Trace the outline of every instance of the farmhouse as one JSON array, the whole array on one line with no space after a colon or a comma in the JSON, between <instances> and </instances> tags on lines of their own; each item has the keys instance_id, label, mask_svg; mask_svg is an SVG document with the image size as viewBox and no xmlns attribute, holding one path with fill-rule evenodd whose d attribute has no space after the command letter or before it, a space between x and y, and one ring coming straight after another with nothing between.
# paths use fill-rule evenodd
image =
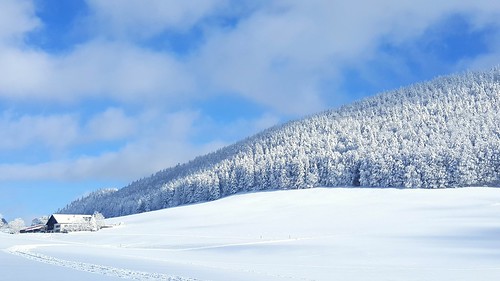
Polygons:
<instances>
[{"instance_id":1,"label":"farmhouse","mask_svg":"<svg viewBox=\"0 0 500 281\"><path fill-rule=\"evenodd\" d=\"M88 231L93 231L97 230L96 225L95 218L91 215L86 215L64 214L53 214L49 219L46 225L47 227L47 232L57 233L58 232Z\"/></svg>"}]
</instances>

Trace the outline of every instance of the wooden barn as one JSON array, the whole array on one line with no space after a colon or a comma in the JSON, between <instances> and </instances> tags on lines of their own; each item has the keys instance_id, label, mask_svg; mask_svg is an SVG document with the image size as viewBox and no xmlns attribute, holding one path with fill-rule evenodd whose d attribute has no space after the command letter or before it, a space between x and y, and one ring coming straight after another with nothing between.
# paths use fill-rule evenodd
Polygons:
<instances>
[{"instance_id":1,"label":"wooden barn","mask_svg":"<svg viewBox=\"0 0 500 281\"><path fill-rule=\"evenodd\" d=\"M95 231L95 219L90 215L63 214L53 214L49 219L46 225L47 229L47 232L56 233L62 232L85 231Z\"/></svg>"}]
</instances>

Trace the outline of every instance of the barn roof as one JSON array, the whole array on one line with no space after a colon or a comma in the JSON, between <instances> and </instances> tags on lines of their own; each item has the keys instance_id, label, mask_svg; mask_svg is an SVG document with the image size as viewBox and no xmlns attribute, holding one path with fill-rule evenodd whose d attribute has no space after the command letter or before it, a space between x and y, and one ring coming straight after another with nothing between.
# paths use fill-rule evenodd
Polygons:
<instances>
[{"instance_id":1,"label":"barn roof","mask_svg":"<svg viewBox=\"0 0 500 281\"><path fill-rule=\"evenodd\" d=\"M69 223L79 223L87 221L88 221L93 217L90 215L86 215L68 214L53 214L54 219L60 224Z\"/></svg>"}]
</instances>

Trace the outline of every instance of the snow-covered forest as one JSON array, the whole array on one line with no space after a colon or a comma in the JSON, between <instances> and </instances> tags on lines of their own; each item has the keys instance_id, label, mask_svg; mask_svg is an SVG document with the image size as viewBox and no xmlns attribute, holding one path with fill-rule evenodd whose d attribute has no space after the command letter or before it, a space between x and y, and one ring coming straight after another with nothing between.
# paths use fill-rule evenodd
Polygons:
<instances>
[{"instance_id":1,"label":"snow-covered forest","mask_svg":"<svg viewBox=\"0 0 500 281\"><path fill-rule=\"evenodd\" d=\"M420 188L440 188L479 185L499 186L500 179L500 67L489 71L444 77L371 97L341 108L325 112L269 129L259 134L205 156L199 157L185 164L163 170L151 176L134 182L119 190L98 191L73 202L59 212L92 214L96 210L108 217L119 216L192 203L213 200L240 192L256 191L274 189L296 189L316 187L355 186Z\"/></svg>"}]
</instances>

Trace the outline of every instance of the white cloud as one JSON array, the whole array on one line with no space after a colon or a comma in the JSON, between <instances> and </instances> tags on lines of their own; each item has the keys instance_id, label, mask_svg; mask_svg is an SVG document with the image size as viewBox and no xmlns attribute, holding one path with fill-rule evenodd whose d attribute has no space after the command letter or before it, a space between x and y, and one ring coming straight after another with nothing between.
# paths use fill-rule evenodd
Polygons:
<instances>
[{"instance_id":1,"label":"white cloud","mask_svg":"<svg viewBox=\"0 0 500 281\"><path fill-rule=\"evenodd\" d=\"M129 137L138 131L138 122L135 118L127 116L123 110L119 108L108 108L103 112L95 115L86 123L84 130L87 141L110 141Z\"/></svg>"},{"instance_id":2,"label":"white cloud","mask_svg":"<svg viewBox=\"0 0 500 281\"><path fill-rule=\"evenodd\" d=\"M156 171L188 161L197 156L208 153L228 144L227 138L241 138L246 134L254 133L273 125L279 121L277 117L269 114L264 114L252 120L237 120L229 124L217 124L210 121L210 117L202 115L195 111L181 111L169 113L154 110L143 112L133 118L125 115L123 111L113 108L97 114L80 128L71 124L76 132L72 138L73 149L77 149L83 140L96 139L103 141L123 137L127 140L125 144L115 149L105 150L95 155L81 155L73 159L69 158L56 158L36 164L14 163L0 163L0 182L17 180L36 181L42 180L73 181L83 180L91 178L95 180L114 180L129 181L149 175ZM195 134L205 134L209 132L214 133L213 139L205 142L192 141ZM124 127L108 135L100 130L108 129L113 131L113 126ZM54 129L48 136L64 136L63 132L56 133ZM30 139L37 139L38 134L33 134ZM18 129L27 128L21 125ZM134 131L134 137L129 136Z\"/></svg>"},{"instance_id":3,"label":"white cloud","mask_svg":"<svg viewBox=\"0 0 500 281\"><path fill-rule=\"evenodd\" d=\"M495 52L480 56L474 59L464 60L460 69L475 70L485 70L489 69L493 66L498 66L500 61L500 48L495 51ZM465 67L462 65L466 65Z\"/></svg>"},{"instance_id":4,"label":"white cloud","mask_svg":"<svg viewBox=\"0 0 500 281\"><path fill-rule=\"evenodd\" d=\"M37 51L18 50L0 47L0 95L15 100L24 99L28 97L43 101L76 102L89 98L103 98L108 97L120 102L132 103L165 100L179 100L185 97L186 93L193 93L193 82L182 64L178 62L167 54L157 53L126 44L92 41L77 47L73 52L63 55L50 55Z\"/></svg>"},{"instance_id":5,"label":"white cloud","mask_svg":"<svg viewBox=\"0 0 500 281\"><path fill-rule=\"evenodd\" d=\"M73 159L53 159L36 164L12 163L0 164L0 181L19 180L62 180L66 181L81 180L89 178L107 180L112 179L131 180L148 175L153 172L191 159L220 147L221 143L194 144L190 141L191 133L199 131L197 127L202 117L197 112L187 111L182 111L171 113L164 113L152 111L142 113L131 123L132 119L124 115L122 111L114 109L109 109L104 112L98 114L87 123L83 125L85 129L79 128L73 124L65 127L71 127L78 132L72 135L73 144L77 149L81 142L80 138L93 138L103 140L115 139L129 134L134 131L138 131L138 136L129 138L124 145L108 151L104 151L94 156L82 155ZM29 122L21 121L18 128L28 132L31 125L42 121L31 118L22 118L31 120ZM45 138L56 137L64 138L66 131L58 132L54 129L45 136ZM100 130L109 126L124 127L108 135ZM40 134L34 132L26 138L32 141L39 139ZM45 124L34 128L49 128L50 125ZM19 138L12 136L12 142L19 142ZM97 125L99 121L103 122L102 128ZM64 117L58 124L64 125ZM64 130L64 126L56 127ZM90 132L93 136L86 136ZM5 149L6 144L1 143ZM9 131L13 131L17 128L13 128Z\"/></svg>"},{"instance_id":6,"label":"white cloud","mask_svg":"<svg viewBox=\"0 0 500 281\"><path fill-rule=\"evenodd\" d=\"M0 130L3 136L0 140L0 151L17 150L21 150L26 147L35 146L59 152L67 151L92 142L102 142L127 139L137 132L140 120L136 120L134 116L127 116L121 109L115 108L108 108L103 112L99 112L92 116L90 116L88 121L84 121L82 114L67 113L44 115L38 115L20 114L7 111L0 118ZM147 125L143 123L142 126Z\"/></svg>"},{"instance_id":7,"label":"white cloud","mask_svg":"<svg viewBox=\"0 0 500 281\"><path fill-rule=\"evenodd\" d=\"M416 5L411 1L388 0L373 2L359 1L324 1L320 0L302 1L261 1L253 5L220 0L186 1L139 0L127 1L88 1L91 13L84 22L90 28L111 34L103 39L99 33L93 33L95 37L62 54L49 54L28 46L17 48L0 44L0 96L15 100L34 97L41 100L78 102L83 99L107 97L120 102L133 103L141 102L175 104L180 100L187 101L208 95L231 92L245 97L282 113L300 115L317 111L330 106L325 101L325 96L334 94L325 92L322 83L337 84L342 80L341 69L346 66L359 65L378 56L378 47L382 41L396 43L412 39L422 34L426 29L445 17L457 13L467 14L477 27L497 21L500 10L498 1L423 1ZM174 53L152 49L136 44L135 37L154 36L168 29L187 30L208 17L243 13L234 6L250 6L245 16L232 29L208 22L204 24L204 39L193 54L180 60ZM4 19L18 28L3 33L21 35L39 26L30 1L21 1L16 11L20 22L13 18Z\"/></svg>"},{"instance_id":8,"label":"white cloud","mask_svg":"<svg viewBox=\"0 0 500 281\"><path fill-rule=\"evenodd\" d=\"M378 57L378 48L382 42L398 44L420 36L426 29L453 14L461 14L466 16L477 25L483 25L497 20L500 9L498 1L420 1L417 6L414 1L395 1L391 0L371 2L361 1L314 1L273 1L280 9L262 9L240 23L235 29L216 32L208 39L196 64L204 68L203 73L210 76L210 81L216 89L224 89L240 94L285 113L302 114L317 111L327 106L324 100L324 95L335 95L335 93L325 93L321 88L321 83L328 80L337 83L342 79L339 72L344 66L354 66Z\"/></svg>"},{"instance_id":9,"label":"white cloud","mask_svg":"<svg viewBox=\"0 0 500 281\"><path fill-rule=\"evenodd\" d=\"M52 81L56 82L58 76L62 78L55 91L64 94L82 96L94 95L99 97L107 96L121 102L138 102L146 100L161 100L165 98L176 98L183 95L192 90L192 82L183 65L175 60L168 54L155 52L143 49L124 43L99 42L95 41L80 46L72 53L57 60L57 66Z\"/></svg>"},{"instance_id":10,"label":"white cloud","mask_svg":"<svg viewBox=\"0 0 500 281\"><path fill-rule=\"evenodd\" d=\"M53 69L51 58L47 55L41 52L34 51L0 46L0 97L5 97L16 100L35 97L39 97L45 99L53 94L47 92L47 82L50 81L50 75Z\"/></svg>"},{"instance_id":11,"label":"white cloud","mask_svg":"<svg viewBox=\"0 0 500 281\"><path fill-rule=\"evenodd\" d=\"M500 29L495 32L491 32L488 36L487 46L491 52L484 54L480 55L476 57L471 58L467 58L460 60L457 64L457 68L461 70L467 69L468 70L486 70L494 66L498 66L500 62ZM497 26L500 28L500 21Z\"/></svg>"},{"instance_id":12,"label":"white cloud","mask_svg":"<svg viewBox=\"0 0 500 281\"><path fill-rule=\"evenodd\" d=\"M40 26L40 22L36 17L33 2L29 0L2 0L0 3L0 43L14 43L22 39L22 36L27 32L31 31Z\"/></svg>"},{"instance_id":13,"label":"white cloud","mask_svg":"<svg viewBox=\"0 0 500 281\"><path fill-rule=\"evenodd\" d=\"M27 34L43 27L34 10L32 0L5 0L0 2L0 99L20 104L40 102L61 103L74 110L82 100L112 100L113 106L90 117L71 114L1 116L0 129L5 137L0 140L0 150L17 149L36 144L53 149L72 150L83 144L120 140L126 145L92 156L85 156L75 159L51 159L36 165L6 163L0 166L0 179L81 179L87 177L116 177L132 179L186 160L223 144L233 136L253 133L277 123L282 115L299 116L329 107L326 97L336 95L340 100L344 94L333 91L343 78L341 70L347 66L359 68L367 61L380 57L379 47L382 42L404 45L421 35L430 27L452 14L463 14L478 30L492 24L499 28L500 1L475 0L451 1L416 1L403 0L361 1L280 0L268 1L241 1L213 0L189 1L158 0L108 1L88 0L91 14L83 22L90 34L90 39L61 53L50 53L22 41ZM179 104L190 106L191 101L219 93L239 95L275 113L217 124L195 110L183 111L178 109ZM192 53L183 57L169 51L155 50L141 41L171 30L189 33L189 28L202 24L203 39ZM491 40L491 53L474 59L457 62L463 68L474 66L486 67L497 62L500 55L500 40ZM195 138L215 126L220 135L212 135L206 144L195 144ZM204 21L220 15L239 17L232 25L222 26L216 21ZM405 70L404 60L389 57L386 62ZM124 107L134 107L135 114L126 113ZM328 93L323 86L323 82L330 85ZM367 69L366 76L375 76Z\"/></svg>"},{"instance_id":14,"label":"white cloud","mask_svg":"<svg viewBox=\"0 0 500 281\"><path fill-rule=\"evenodd\" d=\"M45 146L51 149L60 150L72 144L78 138L78 121L75 115L67 114L62 115L36 116L25 115L21 116L12 116L9 114L4 114L0 119L0 130L3 136L0 140L0 150L19 149L31 145Z\"/></svg>"},{"instance_id":15,"label":"white cloud","mask_svg":"<svg viewBox=\"0 0 500 281\"><path fill-rule=\"evenodd\" d=\"M101 33L113 37L122 37L129 38L138 37L142 38L146 37L153 36L166 30L186 30L225 4L226 0L206 0L188 1L166 0L131 0L127 1L113 0L102 1L98 0L86 0L93 14L89 19L90 24L99 26L99 28L93 31L98 34Z\"/></svg>"}]
</instances>

